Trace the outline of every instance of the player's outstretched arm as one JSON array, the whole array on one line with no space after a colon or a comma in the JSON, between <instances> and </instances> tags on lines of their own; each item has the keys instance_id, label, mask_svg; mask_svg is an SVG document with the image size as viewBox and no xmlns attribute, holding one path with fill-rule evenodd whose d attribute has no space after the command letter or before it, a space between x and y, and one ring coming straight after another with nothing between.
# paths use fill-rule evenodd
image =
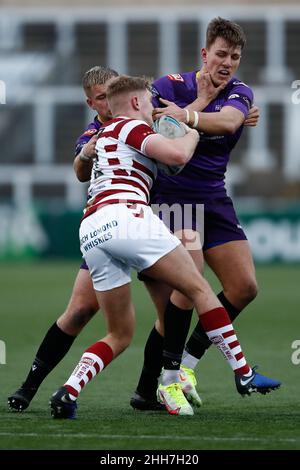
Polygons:
<instances>
[{"instance_id":1,"label":"player's outstretched arm","mask_svg":"<svg viewBox=\"0 0 300 470\"><path fill-rule=\"evenodd\" d=\"M232 134L243 124L245 117L243 113L237 109L231 106L224 106L220 112L204 112L190 111L186 109L178 107L177 105L167 100L161 100L166 104L166 108L154 108L153 115L154 119L157 119L164 115L169 115L190 126L209 134L215 135L224 134Z\"/></svg>"},{"instance_id":2,"label":"player's outstretched arm","mask_svg":"<svg viewBox=\"0 0 300 470\"><path fill-rule=\"evenodd\" d=\"M161 99L161 100L165 106L164 108L155 108L153 111L153 118L158 119L164 115L169 115L182 122L206 133L215 135L224 134L232 134L243 124L245 117L243 113L237 109L231 106L224 106L220 112L203 112L191 111L185 108L181 108L174 103Z\"/></svg>"},{"instance_id":3,"label":"player's outstretched arm","mask_svg":"<svg viewBox=\"0 0 300 470\"><path fill-rule=\"evenodd\" d=\"M214 135L231 134L235 133L240 126L244 123L245 117L243 113L239 110L231 106L224 106L220 112L202 112L196 113L198 117L192 118L197 120L197 128L202 131L206 133Z\"/></svg>"}]
</instances>

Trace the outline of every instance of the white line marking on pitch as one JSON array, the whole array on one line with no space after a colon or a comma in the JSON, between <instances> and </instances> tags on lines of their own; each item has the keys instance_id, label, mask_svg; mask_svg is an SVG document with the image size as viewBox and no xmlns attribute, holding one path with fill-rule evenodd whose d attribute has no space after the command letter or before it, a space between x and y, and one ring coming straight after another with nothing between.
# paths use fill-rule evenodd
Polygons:
<instances>
[{"instance_id":1,"label":"white line marking on pitch","mask_svg":"<svg viewBox=\"0 0 300 470\"><path fill-rule=\"evenodd\" d=\"M143 440L149 439L171 440L216 441L240 441L259 442L263 441L266 442L270 441L295 443L300 441L300 438L279 438L268 436L260 438L250 437L219 437L211 436L213 437L205 436L201 437L197 436L169 436L147 435L132 436L120 435L112 435L92 433L78 433L74 434L68 433L42 434L34 433L0 432L0 436L29 437L38 437L40 438L45 437L64 438L68 437L73 438L86 438L115 439L126 440L130 439Z\"/></svg>"}]
</instances>

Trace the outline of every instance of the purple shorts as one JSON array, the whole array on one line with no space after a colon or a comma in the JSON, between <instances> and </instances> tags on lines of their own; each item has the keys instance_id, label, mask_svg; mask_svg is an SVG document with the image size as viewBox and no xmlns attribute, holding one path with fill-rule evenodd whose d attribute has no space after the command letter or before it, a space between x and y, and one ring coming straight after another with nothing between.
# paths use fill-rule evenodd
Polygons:
<instances>
[{"instance_id":1,"label":"purple shorts","mask_svg":"<svg viewBox=\"0 0 300 470\"><path fill-rule=\"evenodd\" d=\"M243 240L248 240L237 217L231 198L227 196L225 197L207 201L204 204L204 238L203 251L213 247L219 245L232 241Z\"/></svg>"},{"instance_id":2,"label":"purple shorts","mask_svg":"<svg viewBox=\"0 0 300 470\"><path fill-rule=\"evenodd\" d=\"M80 267L80 269L82 269L89 270L88 266L85 261L83 261Z\"/></svg>"},{"instance_id":3,"label":"purple shorts","mask_svg":"<svg viewBox=\"0 0 300 470\"><path fill-rule=\"evenodd\" d=\"M185 204L190 206L190 211L182 211L184 219L179 221L183 228L189 228L200 232L204 251L213 247L219 245L232 241L243 240L248 240L242 228L235 212L231 198L227 196L223 196L212 199L206 199L197 203L200 204L196 207L196 203L194 197L191 201L187 200L178 202L178 196L162 194L155 194L150 204L167 204L169 205L178 204L182 209ZM179 229L178 222L174 222L174 218L169 217L165 218L163 214L159 212L159 216L172 231Z\"/></svg>"}]
</instances>

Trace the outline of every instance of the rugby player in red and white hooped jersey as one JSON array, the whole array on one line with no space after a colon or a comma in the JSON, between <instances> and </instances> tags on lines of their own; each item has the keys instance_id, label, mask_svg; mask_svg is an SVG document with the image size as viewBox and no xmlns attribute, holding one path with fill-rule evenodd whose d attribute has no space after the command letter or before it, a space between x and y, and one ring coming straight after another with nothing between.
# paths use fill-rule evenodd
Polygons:
<instances>
[{"instance_id":1,"label":"rugby player in red and white hooped jersey","mask_svg":"<svg viewBox=\"0 0 300 470\"><path fill-rule=\"evenodd\" d=\"M98 207L99 203L114 203L119 197L133 203L149 204L150 196L150 191L157 173L157 167L156 162L144 156L147 137L154 134L153 130L143 121L120 117L106 123L102 127L99 133L95 151L98 155L94 160L93 169L91 175L91 180L88 192L93 208ZM88 207L88 213L92 209Z\"/></svg>"},{"instance_id":2,"label":"rugby player in red and white hooped jersey","mask_svg":"<svg viewBox=\"0 0 300 470\"><path fill-rule=\"evenodd\" d=\"M199 133L193 129L187 129L187 133L182 137L170 140L152 131L152 98L148 82L144 78L121 76L112 81L107 90L109 105L114 119L102 127L96 146L97 155L93 166L94 176L91 184L92 198L88 205L80 227L81 252L89 267L97 299L103 310L107 326L107 335L86 349L67 382L54 393L50 399L51 413L54 418L74 418L76 413L76 401L83 388L94 376L100 372L129 345L134 331L135 318L130 291L130 272L132 268L154 279L166 283L188 297L194 304L205 332L231 367L240 386L259 376L247 363L227 312L197 269L192 259L184 247L153 212L148 204L149 192L156 170L155 160L170 165L183 165L190 159L199 141ZM158 396L170 414L183 415L193 415L193 410L182 390L179 377L180 355L176 344L177 369L165 367L174 353L165 346L173 343L168 340L174 329L165 323L165 342L162 381L158 388ZM179 322L180 335L175 335L183 350L188 329L182 329Z\"/></svg>"},{"instance_id":3,"label":"rugby player in red and white hooped jersey","mask_svg":"<svg viewBox=\"0 0 300 470\"><path fill-rule=\"evenodd\" d=\"M88 269L87 265L83 261L77 274L70 299L65 310L48 330L39 347L24 383L8 398L9 409L21 412L28 408L30 403L44 379L51 372L67 353L77 336L99 308ZM107 103L106 90L111 80L119 75L115 70L105 67L95 66L84 74L82 83L86 98L87 105L97 113L94 119L88 126L85 132L77 139L75 153L74 168L79 181L90 181L93 159L96 155L95 150L96 136L103 123L109 120L112 116Z\"/></svg>"}]
</instances>

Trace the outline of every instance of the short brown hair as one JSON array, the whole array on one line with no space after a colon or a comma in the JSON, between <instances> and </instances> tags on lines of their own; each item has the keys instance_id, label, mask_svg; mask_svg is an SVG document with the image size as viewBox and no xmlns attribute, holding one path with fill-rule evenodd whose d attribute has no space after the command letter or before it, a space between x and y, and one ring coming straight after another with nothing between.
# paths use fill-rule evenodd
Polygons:
<instances>
[{"instance_id":1,"label":"short brown hair","mask_svg":"<svg viewBox=\"0 0 300 470\"><path fill-rule=\"evenodd\" d=\"M124 93L135 91L142 91L147 90L151 91L151 87L150 80L145 77L135 77L124 75L119 76L109 84L106 95L108 100L114 96Z\"/></svg>"},{"instance_id":2,"label":"short brown hair","mask_svg":"<svg viewBox=\"0 0 300 470\"><path fill-rule=\"evenodd\" d=\"M114 70L110 68L106 67L98 66L94 66L94 67L85 72L85 73L82 80L82 84L85 91L86 92L90 91L91 88L96 85L103 85L110 79L114 77L118 77L119 73Z\"/></svg>"},{"instance_id":3,"label":"short brown hair","mask_svg":"<svg viewBox=\"0 0 300 470\"><path fill-rule=\"evenodd\" d=\"M211 20L207 28L206 37L206 47L208 50L218 37L222 38L232 46L240 46L242 50L245 45L246 41L246 37L244 32L242 28L238 24L220 17L218 17Z\"/></svg>"}]
</instances>

